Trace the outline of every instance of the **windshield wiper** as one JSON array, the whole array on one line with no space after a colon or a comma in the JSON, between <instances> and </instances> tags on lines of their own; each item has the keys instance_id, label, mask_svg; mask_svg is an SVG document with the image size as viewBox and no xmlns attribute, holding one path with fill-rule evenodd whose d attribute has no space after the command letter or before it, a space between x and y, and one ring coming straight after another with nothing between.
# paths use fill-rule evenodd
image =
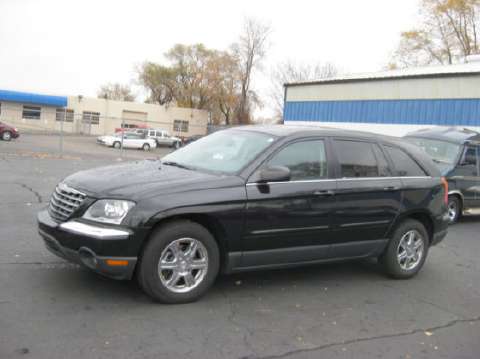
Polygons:
<instances>
[{"instance_id":1,"label":"windshield wiper","mask_svg":"<svg viewBox=\"0 0 480 359\"><path fill-rule=\"evenodd\" d=\"M163 162L164 161L160 162L165 165L178 167L179 168L190 170L191 168L185 165L181 164L177 162L171 161L167 161Z\"/></svg>"}]
</instances>

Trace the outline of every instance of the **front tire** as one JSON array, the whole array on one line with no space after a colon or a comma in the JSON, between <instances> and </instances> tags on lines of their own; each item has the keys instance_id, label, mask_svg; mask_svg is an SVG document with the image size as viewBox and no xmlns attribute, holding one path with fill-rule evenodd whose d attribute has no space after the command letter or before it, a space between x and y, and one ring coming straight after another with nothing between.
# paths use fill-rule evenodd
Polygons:
<instances>
[{"instance_id":1,"label":"front tire","mask_svg":"<svg viewBox=\"0 0 480 359\"><path fill-rule=\"evenodd\" d=\"M219 250L215 240L209 231L199 224L188 221L176 221L161 227L153 233L149 241L143 250L137 268L137 279L140 286L150 297L162 303L175 304L192 302L198 300L210 288L219 272L220 262Z\"/></svg>"},{"instance_id":2,"label":"front tire","mask_svg":"<svg viewBox=\"0 0 480 359\"><path fill-rule=\"evenodd\" d=\"M429 239L428 234L423 224L418 221L412 219L408 219L401 223L394 232L393 236L388 245L384 253L380 258L380 262L383 266L386 273L390 276L397 279L407 279L416 275L423 266L426 259L429 247Z\"/></svg>"},{"instance_id":3,"label":"front tire","mask_svg":"<svg viewBox=\"0 0 480 359\"><path fill-rule=\"evenodd\" d=\"M2 140L6 141L10 141L12 137L12 135L10 131L6 131L2 133Z\"/></svg>"},{"instance_id":4,"label":"front tire","mask_svg":"<svg viewBox=\"0 0 480 359\"><path fill-rule=\"evenodd\" d=\"M118 142L114 142L113 145L113 147L116 149L120 149L121 147L121 143L117 141Z\"/></svg>"},{"instance_id":5,"label":"front tire","mask_svg":"<svg viewBox=\"0 0 480 359\"><path fill-rule=\"evenodd\" d=\"M461 215L461 203L458 197L456 196L449 196L448 201L448 209L449 223L451 224L455 224L459 219Z\"/></svg>"},{"instance_id":6,"label":"front tire","mask_svg":"<svg viewBox=\"0 0 480 359\"><path fill-rule=\"evenodd\" d=\"M150 145L148 143L144 143L142 147L143 151L150 151Z\"/></svg>"}]
</instances>

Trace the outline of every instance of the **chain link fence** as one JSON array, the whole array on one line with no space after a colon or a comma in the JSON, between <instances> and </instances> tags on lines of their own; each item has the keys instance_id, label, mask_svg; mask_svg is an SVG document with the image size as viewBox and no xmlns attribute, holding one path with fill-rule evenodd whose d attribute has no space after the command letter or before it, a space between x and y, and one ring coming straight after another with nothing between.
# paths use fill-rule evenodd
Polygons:
<instances>
[{"instance_id":1,"label":"chain link fence","mask_svg":"<svg viewBox=\"0 0 480 359\"><path fill-rule=\"evenodd\" d=\"M120 158L126 157L128 146L124 143L122 133L137 133L139 137L147 137L146 129L154 129L156 134L162 134L180 139L182 143L193 135L204 135L210 132L206 123L201 124L183 119L174 119L170 121L142 118L103 116L100 112L90 111L84 111L77 113L65 108L49 108L32 105L9 106L3 102L0 106L0 121L18 129L22 135L45 135L49 139L44 141L46 147L53 149L55 145L60 156L67 152L81 152L82 144L92 150L92 146L97 144L97 138L103 136L118 136L121 140L120 151L117 152ZM159 141L158 153L162 147L175 147L166 141ZM163 150L162 155L167 151Z\"/></svg>"}]
</instances>

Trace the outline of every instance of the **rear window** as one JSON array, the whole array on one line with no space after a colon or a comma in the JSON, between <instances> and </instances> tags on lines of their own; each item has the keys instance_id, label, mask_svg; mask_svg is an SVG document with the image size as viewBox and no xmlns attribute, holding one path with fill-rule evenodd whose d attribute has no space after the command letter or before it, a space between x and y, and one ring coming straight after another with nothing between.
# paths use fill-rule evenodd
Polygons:
<instances>
[{"instance_id":1,"label":"rear window","mask_svg":"<svg viewBox=\"0 0 480 359\"><path fill-rule=\"evenodd\" d=\"M427 175L424 170L420 167L412 157L404 151L398 148L389 146L385 146L386 151L390 157L393 163L394 167L394 175L402 177L410 177L425 176Z\"/></svg>"}]
</instances>

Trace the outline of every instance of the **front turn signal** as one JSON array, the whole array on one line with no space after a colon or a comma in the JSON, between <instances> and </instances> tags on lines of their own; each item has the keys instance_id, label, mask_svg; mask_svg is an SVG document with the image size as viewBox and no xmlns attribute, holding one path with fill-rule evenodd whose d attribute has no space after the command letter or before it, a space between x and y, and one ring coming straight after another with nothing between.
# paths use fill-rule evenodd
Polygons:
<instances>
[{"instance_id":1,"label":"front turn signal","mask_svg":"<svg viewBox=\"0 0 480 359\"><path fill-rule=\"evenodd\" d=\"M128 266L129 263L128 260L116 260L109 259L105 261L108 266Z\"/></svg>"}]
</instances>

